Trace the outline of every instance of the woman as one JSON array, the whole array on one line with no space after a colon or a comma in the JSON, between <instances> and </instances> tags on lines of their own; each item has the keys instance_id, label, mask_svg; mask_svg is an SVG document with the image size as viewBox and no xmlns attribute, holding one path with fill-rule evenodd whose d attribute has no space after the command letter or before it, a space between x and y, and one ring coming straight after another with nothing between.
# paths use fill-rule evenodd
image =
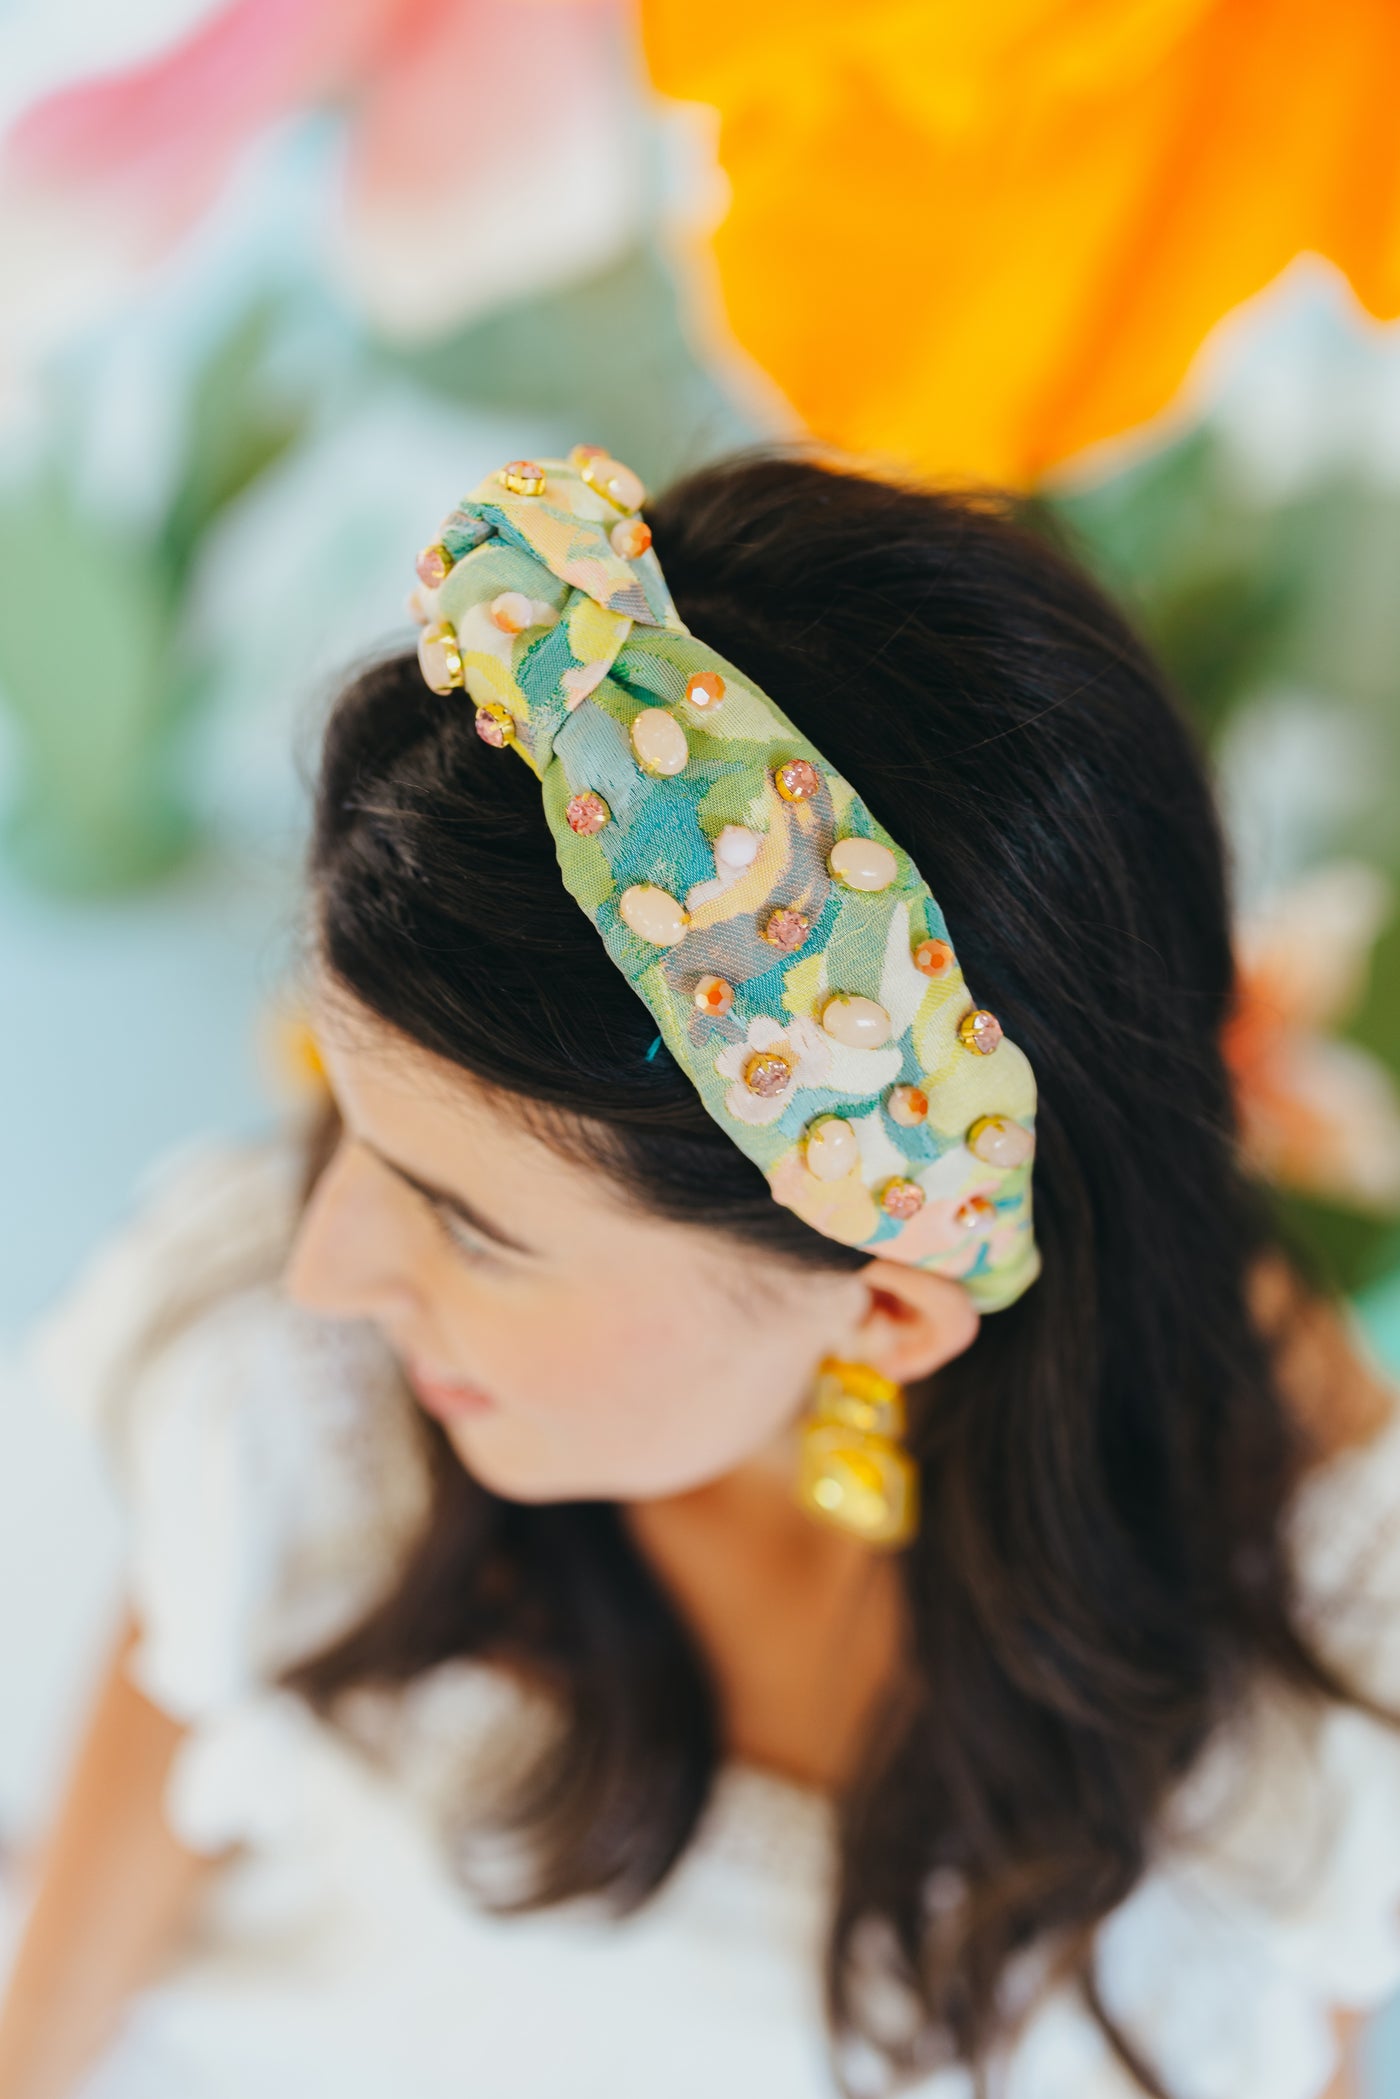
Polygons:
<instances>
[{"instance_id":1,"label":"woman","mask_svg":"<svg viewBox=\"0 0 1400 2099\"><path fill-rule=\"evenodd\" d=\"M586 446L565 462L512 462L455 512L420 562L421 650L369 668L336 703L325 734L311 861L314 1023L332 1099L301 1178L290 1142L182 1163L48 1329L47 1364L117 1455L133 1512L132 1618L60 1817L0 2036L0 2099L67 2092L96 2052L92 2095L239 2093L814 2095L830 2091L1307 2099L1348 2088L1335 2036L1400 1978L1400 1761L1396 1400L1300 1274L1242 1163L1220 1040L1233 986L1223 849L1199 754L1145 651L1084 577L997 504L762 455L694 474L647 510L628 471Z\"/></svg>"}]
</instances>

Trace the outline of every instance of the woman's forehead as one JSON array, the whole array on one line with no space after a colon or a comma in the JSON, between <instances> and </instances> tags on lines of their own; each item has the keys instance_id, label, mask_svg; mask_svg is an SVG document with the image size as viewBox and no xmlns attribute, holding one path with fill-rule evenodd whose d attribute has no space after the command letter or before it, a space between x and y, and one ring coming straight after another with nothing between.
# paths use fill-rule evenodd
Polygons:
<instances>
[{"instance_id":1,"label":"woman's forehead","mask_svg":"<svg viewBox=\"0 0 1400 2099\"><path fill-rule=\"evenodd\" d=\"M459 1198L465 1208L491 1216L506 1236L542 1251L577 1245L584 1229L601 1252L636 1238L712 1239L713 1235L643 1213L602 1163L603 1131L596 1135L598 1162L590 1164L587 1126L566 1145L549 1140L540 1106L489 1084L403 1035L340 988L324 980L311 1013L320 1052L348 1137L400 1171L402 1179Z\"/></svg>"}]
</instances>

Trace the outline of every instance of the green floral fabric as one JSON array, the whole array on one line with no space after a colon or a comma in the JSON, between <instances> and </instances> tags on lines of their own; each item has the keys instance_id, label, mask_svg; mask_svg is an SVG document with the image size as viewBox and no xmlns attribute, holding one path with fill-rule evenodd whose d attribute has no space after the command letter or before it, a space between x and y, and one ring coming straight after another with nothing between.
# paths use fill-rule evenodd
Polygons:
<instances>
[{"instance_id":1,"label":"green floral fabric","mask_svg":"<svg viewBox=\"0 0 1400 2099\"><path fill-rule=\"evenodd\" d=\"M516 493L492 475L451 513L419 570L420 655L431 683L464 686L486 739L510 744L536 772L566 886L589 917L716 1121L767 1176L775 1197L834 1240L960 1279L981 1311L1012 1303L1040 1272L1030 1204L1036 1083L1024 1053L991 1024L987 1053L959 1032L975 1008L940 908L913 863L844 779L763 691L683 626L637 517L609 498L583 447L568 460L536 462L540 493ZM829 864L844 839L874 842L880 888L851 888ZM779 777L810 791L789 799Z\"/></svg>"}]
</instances>

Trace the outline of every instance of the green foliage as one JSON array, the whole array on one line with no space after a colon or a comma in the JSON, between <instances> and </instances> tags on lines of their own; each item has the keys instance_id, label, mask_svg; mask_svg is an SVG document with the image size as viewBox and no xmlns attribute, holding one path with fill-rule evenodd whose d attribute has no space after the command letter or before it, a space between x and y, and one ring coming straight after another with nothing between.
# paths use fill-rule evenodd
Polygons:
<instances>
[{"instance_id":1,"label":"green foliage","mask_svg":"<svg viewBox=\"0 0 1400 2099\"><path fill-rule=\"evenodd\" d=\"M1364 1289L1393 1272L1400 1253L1393 1222L1288 1190L1274 1190L1275 1211L1287 1240L1313 1252L1324 1280L1339 1292L1353 1293Z\"/></svg>"},{"instance_id":2,"label":"green foliage","mask_svg":"<svg viewBox=\"0 0 1400 2099\"><path fill-rule=\"evenodd\" d=\"M1392 781L1400 778L1400 491L1343 468L1319 475L1285 498L1271 497L1250 483L1219 434L1206 425L1100 485L1044 498L1044 506L1140 624L1208 735L1215 736L1241 702L1274 685L1296 688L1337 703L1362 718ZM1345 841L1346 847L1400 873L1400 828L1376 809L1364 835Z\"/></svg>"},{"instance_id":3,"label":"green foliage","mask_svg":"<svg viewBox=\"0 0 1400 2099\"><path fill-rule=\"evenodd\" d=\"M1268 513L1245 507L1208 432L1198 431L1101 485L1059 497L1052 505L1089 563L1137 618L1206 729L1218 727L1240 695L1278 675L1287 653L1284 637L1295 576L1283 571L1270 544L1273 523Z\"/></svg>"},{"instance_id":4,"label":"green foliage","mask_svg":"<svg viewBox=\"0 0 1400 2099\"><path fill-rule=\"evenodd\" d=\"M18 787L5 817L5 840L13 862L40 886L74 895L110 892L154 879L186 857L197 837L187 773L187 733L204 691L204 668L183 616L197 552L220 515L300 437L310 408L271 382L268 361L280 327L276 309L260 305L217 342L191 383L180 468L163 515L148 532L119 528L87 512L62 464L50 459L29 483L0 495L0 572L5 582L0 631L0 695L18 731ZM77 608L72 578L80 565L83 589Z\"/></svg>"},{"instance_id":5,"label":"green foliage","mask_svg":"<svg viewBox=\"0 0 1400 2099\"><path fill-rule=\"evenodd\" d=\"M170 671L175 609L159 566L145 546L102 531L79 511L70 489L53 471L0 507L0 571L5 577L6 609L0 623L0 684L19 730L20 776L17 798L6 817L10 853L30 877L57 890L89 891L143 879L163 870L189 848L191 827L175 769ZM80 561L84 585L76 607L71 577Z\"/></svg>"},{"instance_id":6,"label":"green foliage","mask_svg":"<svg viewBox=\"0 0 1400 2099\"><path fill-rule=\"evenodd\" d=\"M1365 995L1347 1030L1348 1035L1373 1051L1394 1068L1400 1067L1400 910L1385 927L1373 950L1370 978ZM1391 798L1393 810L1400 793L1398 788Z\"/></svg>"},{"instance_id":7,"label":"green foliage","mask_svg":"<svg viewBox=\"0 0 1400 2099\"><path fill-rule=\"evenodd\" d=\"M1039 498L1039 507L1133 614L1210 740L1217 738L1239 706L1272 687L1304 691L1362 723L1379 768L1374 790L1334 849L1339 856L1360 856L1400 877L1400 826L1394 815L1400 777L1400 492L1349 468L1321 473L1282 498L1254 487L1217 431L1207 425L1099 485ZM1343 1289L1362 1287L1400 1256L1393 1223L1287 1193L1280 1201L1285 1226L1316 1251L1326 1272ZM1367 995L1343 1031L1400 1071L1400 924L1393 918L1375 948Z\"/></svg>"},{"instance_id":8,"label":"green foliage","mask_svg":"<svg viewBox=\"0 0 1400 2099\"><path fill-rule=\"evenodd\" d=\"M309 418L306 398L276 384L271 375L283 317L276 303L262 300L236 323L195 373L186 409L186 441L181 457L179 477L155 547L174 593L184 589L201 542L217 519L299 440Z\"/></svg>"},{"instance_id":9,"label":"green foliage","mask_svg":"<svg viewBox=\"0 0 1400 2099\"><path fill-rule=\"evenodd\" d=\"M391 353L395 367L456 401L483 408L557 416L566 421L575 439L603 443L634 467L653 488L685 469L759 434L690 346L682 324L674 276L651 247L640 246L595 275L509 305L430 346Z\"/></svg>"}]
</instances>

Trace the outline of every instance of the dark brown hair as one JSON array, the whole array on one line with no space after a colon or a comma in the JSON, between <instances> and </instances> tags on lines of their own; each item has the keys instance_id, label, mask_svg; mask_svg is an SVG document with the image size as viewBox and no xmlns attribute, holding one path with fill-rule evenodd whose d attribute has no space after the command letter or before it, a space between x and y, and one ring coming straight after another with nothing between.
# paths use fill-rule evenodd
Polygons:
<instances>
[{"instance_id":1,"label":"dark brown hair","mask_svg":"<svg viewBox=\"0 0 1400 2099\"><path fill-rule=\"evenodd\" d=\"M943 909L970 987L1028 1054L1040 1086L1034 1197L1043 1276L914 1398L911 1444L922 1472L924 1522L900 1561L913 1653L841 1805L842 1871L830 1938L828 2001L837 2033L862 2027L852 1954L864 1919L883 1923L922 2011L922 2035L895 2059L910 2068L938 2041L976 2064L998 2036L998 1988L1015 1954L1039 1942L1079 1973L1092 2004L1091 1932L1139 1879L1162 1801L1258 1668L1342 1696L1296 1632L1281 1518L1305 1456L1246 1300L1251 1267L1276 1237L1265 1200L1243 1170L1221 1037L1234 989L1225 854L1200 750L1142 645L1096 588L1002 499L938 493L765 452L708 467L669 490L647 513L677 606L689 626L758 681L844 773L921 868ZM434 696L407 655L372 666L337 701L325 735L311 864L319 943L333 977L406 1037L549 1112L562 1143L585 1122L612 1172L659 1215L707 1224L795 1262L846 1269L862 1262L781 1208L666 1054L647 1056L656 1029L562 884L533 775L480 743L460 696ZM556 1685L567 1725L524 1795L541 1904L589 1889L634 1905L655 1891L691 1838L720 1753L714 1695L694 1643L608 1505L512 1506L469 1478L438 1435L434 1513L398 1588L364 1625L294 1678L321 1707L361 1680L402 1681L452 1655L521 1656ZM1148 2091L1161 2089L1123 2035L1114 2039ZM932 1913L925 1896L935 1873L959 1898Z\"/></svg>"}]
</instances>

